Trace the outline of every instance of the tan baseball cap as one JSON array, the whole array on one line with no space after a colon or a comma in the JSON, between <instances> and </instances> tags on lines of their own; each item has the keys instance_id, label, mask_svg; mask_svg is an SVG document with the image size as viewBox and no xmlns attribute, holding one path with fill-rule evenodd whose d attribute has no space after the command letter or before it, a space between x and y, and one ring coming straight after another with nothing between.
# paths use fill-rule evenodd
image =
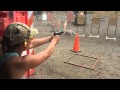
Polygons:
<instances>
[{"instance_id":1,"label":"tan baseball cap","mask_svg":"<svg viewBox=\"0 0 120 90\"><path fill-rule=\"evenodd\" d=\"M26 24L19 22L15 22L10 24L6 27L4 35L5 36L10 39L11 43L9 44L13 45L18 44L26 40L27 39L31 38L36 34L38 34L38 30L33 28L29 28Z\"/></svg>"}]
</instances>

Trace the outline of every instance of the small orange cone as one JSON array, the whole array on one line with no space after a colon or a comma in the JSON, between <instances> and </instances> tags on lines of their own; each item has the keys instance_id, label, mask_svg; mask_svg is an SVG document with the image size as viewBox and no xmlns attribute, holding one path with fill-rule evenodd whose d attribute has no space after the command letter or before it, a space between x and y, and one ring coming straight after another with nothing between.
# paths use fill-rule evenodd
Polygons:
<instances>
[{"instance_id":1,"label":"small orange cone","mask_svg":"<svg viewBox=\"0 0 120 90\"><path fill-rule=\"evenodd\" d=\"M74 44L73 49L72 51L76 53L79 52L80 52L79 39L79 37L77 33L76 35Z\"/></svg>"}]
</instances>

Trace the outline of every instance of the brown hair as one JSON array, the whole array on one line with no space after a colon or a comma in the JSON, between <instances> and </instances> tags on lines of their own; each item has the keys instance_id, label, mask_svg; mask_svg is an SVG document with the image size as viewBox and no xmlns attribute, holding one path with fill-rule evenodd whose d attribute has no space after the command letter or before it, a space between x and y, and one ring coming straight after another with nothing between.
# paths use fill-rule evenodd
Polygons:
<instances>
[{"instance_id":1,"label":"brown hair","mask_svg":"<svg viewBox=\"0 0 120 90\"><path fill-rule=\"evenodd\" d=\"M3 36L3 38L0 43L0 55L2 55L8 52L13 52L21 43L13 45L9 44L12 42L9 40L10 39L5 36Z\"/></svg>"}]
</instances>

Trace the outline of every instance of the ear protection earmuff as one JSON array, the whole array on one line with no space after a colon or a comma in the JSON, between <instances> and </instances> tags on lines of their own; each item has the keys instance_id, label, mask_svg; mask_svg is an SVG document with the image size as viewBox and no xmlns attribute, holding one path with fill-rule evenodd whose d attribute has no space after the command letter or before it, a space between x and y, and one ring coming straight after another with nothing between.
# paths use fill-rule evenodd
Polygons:
<instances>
[{"instance_id":1,"label":"ear protection earmuff","mask_svg":"<svg viewBox=\"0 0 120 90\"><path fill-rule=\"evenodd\" d=\"M26 40L24 43L25 48L26 46L27 48L27 44L28 44Z\"/></svg>"}]
</instances>

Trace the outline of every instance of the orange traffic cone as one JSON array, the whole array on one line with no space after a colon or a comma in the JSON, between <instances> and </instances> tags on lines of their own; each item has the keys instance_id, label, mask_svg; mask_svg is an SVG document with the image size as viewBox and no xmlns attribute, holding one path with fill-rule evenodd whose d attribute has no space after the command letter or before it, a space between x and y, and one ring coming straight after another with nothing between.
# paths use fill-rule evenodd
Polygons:
<instances>
[{"instance_id":1,"label":"orange traffic cone","mask_svg":"<svg viewBox=\"0 0 120 90\"><path fill-rule=\"evenodd\" d=\"M73 49L72 51L76 53L79 52L80 52L79 39L79 37L77 33L76 35L74 44Z\"/></svg>"}]
</instances>

